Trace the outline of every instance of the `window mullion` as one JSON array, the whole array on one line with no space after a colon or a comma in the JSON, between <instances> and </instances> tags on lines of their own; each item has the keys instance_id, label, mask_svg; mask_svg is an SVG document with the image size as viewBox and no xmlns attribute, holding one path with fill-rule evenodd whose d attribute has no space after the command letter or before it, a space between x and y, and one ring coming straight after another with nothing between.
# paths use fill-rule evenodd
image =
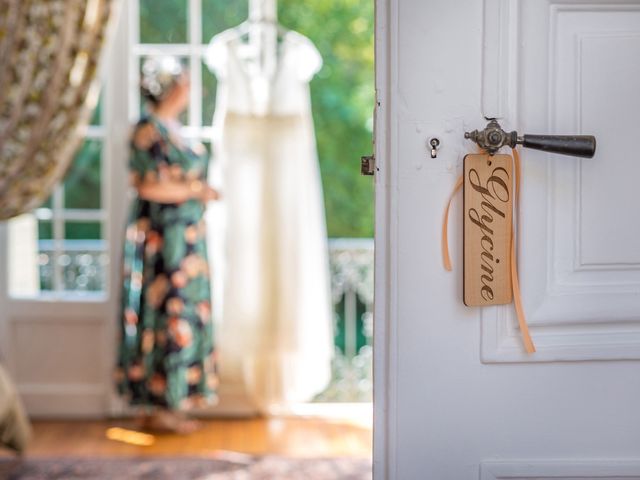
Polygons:
<instances>
[{"instance_id":1,"label":"window mullion","mask_svg":"<svg viewBox=\"0 0 640 480\"><path fill-rule=\"evenodd\" d=\"M53 290L59 292L63 290L63 267L60 262L60 259L64 249L65 230L63 214L64 204L64 184L61 183L55 187L52 200L52 212L53 216L52 220L53 238L54 239L52 256L53 266Z\"/></svg>"},{"instance_id":2,"label":"window mullion","mask_svg":"<svg viewBox=\"0 0 640 480\"><path fill-rule=\"evenodd\" d=\"M202 123L202 88L201 84L202 78L201 46L202 40L202 0L189 0L188 8L189 8L188 17L189 21L188 30L189 34L190 60L190 81L191 87L190 94L189 117L189 125L195 127L200 127Z\"/></svg>"},{"instance_id":3,"label":"window mullion","mask_svg":"<svg viewBox=\"0 0 640 480\"><path fill-rule=\"evenodd\" d=\"M189 43L184 43L180 44L131 44L131 51L133 55L138 57L164 55L182 56L180 57L188 56L192 54L197 55L200 57L204 54L206 47L199 44L190 45Z\"/></svg>"},{"instance_id":4,"label":"window mullion","mask_svg":"<svg viewBox=\"0 0 640 480\"><path fill-rule=\"evenodd\" d=\"M64 221L87 222L100 222L107 219L106 211L103 207L99 209L69 209L63 210L60 214L61 219Z\"/></svg>"},{"instance_id":5,"label":"window mullion","mask_svg":"<svg viewBox=\"0 0 640 480\"><path fill-rule=\"evenodd\" d=\"M101 188L100 197L100 208L97 212L89 211L85 213L89 216L96 214L100 216L100 236L103 247L103 252L108 254L109 250L109 243L113 240L109 234L110 229L109 216L109 193L111 189L111 179L107 165L114 159L110 159L111 149L108 143L109 139L106 133L108 129L108 121L112 115L112 89L108 88L109 82L109 76L107 72L113 68L114 63L110 57L106 64L107 68L103 71L102 78L104 101L104 107L101 111L100 125L102 136L102 147L100 150L100 184ZM103 291L108 291L108 276L106 272L102 272Z\"/></svg>"},{"instance_id":6,"label":"window mullion","mask_svg":"<svg viewBox=\"0 0 640 480\"><path fill-rule=\"evenodd\" d=\"M129 123L135 123L139 114L140 97L139 88L139 60L140 54L135 53L135 48L139 43L140 39L139 24L140 20L139 11L139 0L128 0L129 9L128 28L128 42L131 48L133 54L129 55L129 69L128 73L129 93L129 106L128 111Z\"/></svg>"},{"instance_id":7,"label":"window mullion","mask_svg":"<svg viewBox=\"0 0 640 480\"><path fill-rule=\"evenodd\" d=\"M87 139L103 140L105 136L105 131L104 124L101 120L101 125L92 125L87 127L84 133L84 137ZM105 116L103 112L101 112L101 116ZM102 80L102 81L104 85L104 81Z\"/></svg>"}]
</instances>

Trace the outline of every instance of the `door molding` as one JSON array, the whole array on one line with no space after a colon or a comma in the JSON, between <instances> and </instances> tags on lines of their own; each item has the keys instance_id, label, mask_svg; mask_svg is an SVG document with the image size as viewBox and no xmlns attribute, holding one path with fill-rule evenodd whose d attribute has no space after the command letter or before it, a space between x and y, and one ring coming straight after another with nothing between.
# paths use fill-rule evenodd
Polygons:
<instances>
[{"instance_id":1,"label":"door molding","mask_svg":"<svg viewBox=\"0 0 640 480\"><path fill-rule=\"evenodd\" d=\"M480 470L480 480L520 480L565 479L578 480L608 479L612 478L630 480L640 480L640 460L586 460L576 461L571 461L525 461L503 462L482 462Z\"/></svg>"},{"instance_id":2,"label":"door molding","mask_svg":"<svg viewBox=\"0 0 640 480\"><path fill-rule=\"evenodd\" d=\"M537 237L520 237L520 269L527 272L523 284L523 298L531 332L538 350L534 355L524 354L512 306L485 309L481 312L482 336L481 354L483 363L613 360L640 360L640 300L637 295L640 282L638 263L625 258L623 263L606 258L594 265L584 258L582 220L588 208L583 205L582 197L584 164L579 160L559 159L537 152L524 151L524 203L536 201L533 197L527 198L526 180L528 175L546 178L543 189L535 193L545 203L539 212L525 211L528 226L538 233ZM509 127L523 131L531 128L552 133L567 131L580 132L582 128L580 95L584 95L583 50L586 42L596 39L612 42L615 38L640 36L640 29L630 27L621 21L598 22L589 19L589 14L596 12L609 15L640 15L640 4L630 0L612 3L601 0L572 3L561 0L546 0L536 4L536 10L524 12L519 3L506 0L485 0L482 93L483 115L504 118ZM520 59L535 50L549 51L548 58L527 73L530 86L518 87L525 73ZM528 23L535 22L537 46L523 46L524 17ZM545 96L548 91L549 104L533 105L526 98ZM574 82L578 87L574 95L565 95ZM525 118L534 118L534 125L522 125ZM560 201L568 208L558 210L554 207ZM624 283L613 283L623 275ZM601 155L592 161L604 161Z\"/></svg>"}]
</instances>

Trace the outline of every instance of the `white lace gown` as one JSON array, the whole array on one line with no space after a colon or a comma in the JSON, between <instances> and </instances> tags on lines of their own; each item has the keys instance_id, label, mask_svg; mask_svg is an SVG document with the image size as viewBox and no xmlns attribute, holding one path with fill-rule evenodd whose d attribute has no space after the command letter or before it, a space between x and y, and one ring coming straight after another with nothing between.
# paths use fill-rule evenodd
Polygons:
<instances>
[{"instance_id":1,"label":"white lace gown","mask_svg":"<svg viewBox=\"0 0 640 480\"><path fill-rule=\"evenodd\" d=\"M213 182L220 185L224 200L209 211L211 249L214 253L214 301L221 307L218 343L222 382L242 383L260 410L309 400L329 383L333 342L328 253L322 191L310 105L309 82L322 63L319 53L307 38L290 31L281 41L276 72L267 79L253 75L243 61L243 42L224 33L212 39L207 54L207 63L218 79L216 110L214 117L214 161L212 168Z\"/></svg>"}]
</instances>

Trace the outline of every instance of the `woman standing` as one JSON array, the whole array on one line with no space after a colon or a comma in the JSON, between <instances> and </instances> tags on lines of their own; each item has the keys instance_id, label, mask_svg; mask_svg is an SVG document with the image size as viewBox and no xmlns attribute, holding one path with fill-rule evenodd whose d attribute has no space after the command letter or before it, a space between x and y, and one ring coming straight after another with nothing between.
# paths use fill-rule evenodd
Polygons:
<instances>
[{"instance_id":1,"label":"woman standing","mask_svg":"<svg viewBox=\"0 0 640 480\"><path fill-rule=\"evenodd\" d=\"M212 400L217 382L213 344L209 276L203 215L207 201L218 199L218 193L206 183L209 158L203 145L188 146L178 133L178 117L188 106L189 90L188 76L179 61L173 57L149 58L143 63L141 91L149 103L149 115L142 118L135 128L131 141L130 171L132 184L137 193L127 228L124 249L124 279L122 305L120 346L117 373L118 390L133 405L143 407L142 416L144 427L186 433L194 430L197 424L182 415L185 410L208 403Z\"/></svg>"}]
</instances>

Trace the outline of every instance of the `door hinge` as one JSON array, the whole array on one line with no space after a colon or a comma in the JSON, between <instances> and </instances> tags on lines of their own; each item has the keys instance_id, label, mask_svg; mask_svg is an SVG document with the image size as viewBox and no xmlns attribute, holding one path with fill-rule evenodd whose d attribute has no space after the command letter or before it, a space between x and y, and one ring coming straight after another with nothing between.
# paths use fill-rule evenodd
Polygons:
<instances>
[{"instance_id":1,"label":"door hinge","mask_svg":"<svg viewBox=\"0 0 640 480\"><path fill-rule=\"evenodd\" d=\"M375 155L370 155L368 156L361 156L361 175L367 175L369 176L374 175L376 169L375 160Z\"/></svg>"}]
</instances>

